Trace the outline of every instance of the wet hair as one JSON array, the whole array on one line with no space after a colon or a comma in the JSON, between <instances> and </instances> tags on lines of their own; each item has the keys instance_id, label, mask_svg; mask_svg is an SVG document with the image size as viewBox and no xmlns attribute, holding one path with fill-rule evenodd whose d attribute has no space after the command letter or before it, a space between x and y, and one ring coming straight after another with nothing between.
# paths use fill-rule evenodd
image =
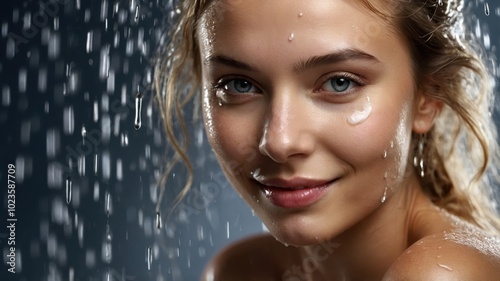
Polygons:
<instances>
[{"instance_id":1,"label":"wet hair","mask_svg":"<svg viewBox=\"0 0 500 281\"><path fill-rule=\"evenodd\" d=\"M423 136L412 134L412 154L424 159L424 175L420 179L423 190L436 205L484 229L500 233L500 226L494 189L498 187L499 152L495 125L492 118L494 78L489 75L484 62L486 56L473 33L466 30L463 15L464 3L460 0L357 0L366 8L384 19L407 41L413 60L413 76L418 92L443 102L444 106L431 130ZM155 70L155 86L157 93L157 102L162 116L167 137L176 152L175 156L167 168L167 174L180 159L189 170L189 176L178 200L187 193L192 181L192 170L187 154L188 140L183 108L193 96L201 93L201 64L196 32L201 17L213 0L192 0L180 2L170 33L166 37L170 41L160 50ZM418 149L418 142L424 142L421 154Z\"/></svg>"}]
</instances>

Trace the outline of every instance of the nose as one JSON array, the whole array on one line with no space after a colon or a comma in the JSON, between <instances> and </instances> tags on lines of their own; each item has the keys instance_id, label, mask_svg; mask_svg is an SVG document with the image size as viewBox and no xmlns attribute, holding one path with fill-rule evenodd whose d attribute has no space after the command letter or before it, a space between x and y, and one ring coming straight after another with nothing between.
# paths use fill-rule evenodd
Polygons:
<instances>
[{"instance_id":1,"label":"nose","mask_svg":"<svg viewBox=\"0 0 500 281\"><path fill-rule=\"evenodd\" d=\"M274 161L280 163L284 163L292 158L303 157L311 153L314 149L314 142L312 134L314 124L311 119L311 114L307 112L307 107L305 106L306 100L300 97L284 94L273 96L264 122L263 130L259 145L259 151L264 155L268 156Z\"/></svg>"}]
</instances>

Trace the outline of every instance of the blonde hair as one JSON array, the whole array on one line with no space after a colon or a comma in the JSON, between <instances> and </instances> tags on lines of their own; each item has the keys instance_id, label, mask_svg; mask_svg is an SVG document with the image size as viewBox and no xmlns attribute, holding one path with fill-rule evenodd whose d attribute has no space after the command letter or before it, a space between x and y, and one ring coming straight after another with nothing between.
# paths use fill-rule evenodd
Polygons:
<instances>
[{"instance_id":1,"label":"blonde hair","mask_svg":"<svg viewBox=\"0 0 500 281\"><path fill-rule=\"evenodd\" d=\"M493 101L493 79L489 75L483 61L481 47L472 44L478 39L463 29L462 1L443 0L433 1L385 0L393 9L388 12L375 6L370 0L360 0L367 8L388 21L407 41L413 58L414 78L418 89L425 94L444 103L444 107L431 131L426 134L422 157L425 162L424 175L421 179L423 189L435 204L462 218L490 231L500 233L500 220L497 213L493 186L498 184L497 165L500 159L495 126L491 117ZM186 194L192 182L192 169L186 153L188 142L182 108L199 90L201 83L201 66L198 44L195 36L200 17L212 1L206 0L183 1L175 18L176 24L169 35L170 42L160 51L155 71L155 86L157 93L157 100L167 136L177 154L167 168L167 174L178 161L182 160L190 172L188 180L176 202ZM416 154L419 136L413 135L413 150ZM186 90L186 85L192 86Z\"/></svg>"}]
</instances>

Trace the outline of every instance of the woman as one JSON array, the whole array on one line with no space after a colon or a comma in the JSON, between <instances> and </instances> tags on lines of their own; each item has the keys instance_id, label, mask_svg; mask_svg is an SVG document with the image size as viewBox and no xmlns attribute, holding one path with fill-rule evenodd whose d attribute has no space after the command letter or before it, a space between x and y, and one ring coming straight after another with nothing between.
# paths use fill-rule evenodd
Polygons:
<instances>
[{"instance_id":1,"label":"woman","mask_svg":"<svg viewBox=\"0 0 500 281\"><path fill-rule=\"evenodd\" d=\"M156 71L156 86L167 133L181 158L190 166L185 154L185 137L176 138L174 124L182 119L181 108L194 93L200 95L208 139L227 178L269 229L270 234L247 239L225 249L210 262L204 275L204 280L498 280L500 273L500 243L496 236L500 228L491 193L495 178L490 168L497 160L497 145L490 115L491 89L485 69L462 29L461 1L417 1L389 0L241 1L218 0L214 1L187 1L182 5L177 27ZM183 92L187 80L193 87Z\"/></svg>"}]
</instances>

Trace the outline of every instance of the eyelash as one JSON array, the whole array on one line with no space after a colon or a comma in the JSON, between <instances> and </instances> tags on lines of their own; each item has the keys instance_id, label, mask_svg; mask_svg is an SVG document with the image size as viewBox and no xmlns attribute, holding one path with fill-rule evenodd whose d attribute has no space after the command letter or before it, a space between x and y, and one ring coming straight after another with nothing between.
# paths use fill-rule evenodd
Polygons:
<instances>
[{"instance_id":1,"label":"eyelash","mask_svg":"<svg viewBox=\"0 0 500 281\"><path fill-rule=\"evenodd\" d=\"M257 92L261 92L259 88L255 85L255 83L251 81L252 80L244 77L232 77L234 78L221 79L213 84L213 88L216 90L222 90L225 92L229 91L224 87L226 87L232 82L238 81L239 80L248 82L251 86L257 89L256 93ZM253 92L248 92L251 93Z\"/></svg>"},{"instance_id":2,"label":"eyelash","mask_svg":"<svg viewBox=\"0 0 500 281\"><path fill-rule=\"evenodd\" d=\"M331 80L346 78L350 83L354 83L354 85L350 85L351 89L349 89L343 92L335 92L335 95L339 96L343 96L351 94L351 92L355 90L351 87L358 87L363 86L366 84L364 80L358 76L347 72L340 73L336 73L330 74L325 78L320 80L321 84L320 88L314 91L315 93L326 92L333 92L331 91L325 91L321 89L325 83ZM229 83L233 82L237 80L245 80L258 90L257 92L262 92L255 84L251 79L244 77L232 77L228 78L220 79L212 85L216 92L220 90L227 94L228 90L224 87L227 87Z\"/></svg>"},{"instance_id":3,"label":"eyelash","mask_svg":"<svg viewBox=\"0 0 500 281\"><path fill-rule=\"evenodd\" d=\"M336 73L330 74L325 78L321 80L321 85L319 89L314 91L317 93L322 92L322 91L331 93L331 91L325 91L321 89L325 83L326 83L332 80L338 79L342 79L342 78L346 79L352 83L354 83L354 85L350 85L351 89L346 90L342 92L335 92L335 95L342 96L348 95L352 93L355 89L351 88L353 87L357 87L364 86L366 83L363 79L356 75L350 73L344 72L342 73Z\"/></svg>"}]
</instances>

